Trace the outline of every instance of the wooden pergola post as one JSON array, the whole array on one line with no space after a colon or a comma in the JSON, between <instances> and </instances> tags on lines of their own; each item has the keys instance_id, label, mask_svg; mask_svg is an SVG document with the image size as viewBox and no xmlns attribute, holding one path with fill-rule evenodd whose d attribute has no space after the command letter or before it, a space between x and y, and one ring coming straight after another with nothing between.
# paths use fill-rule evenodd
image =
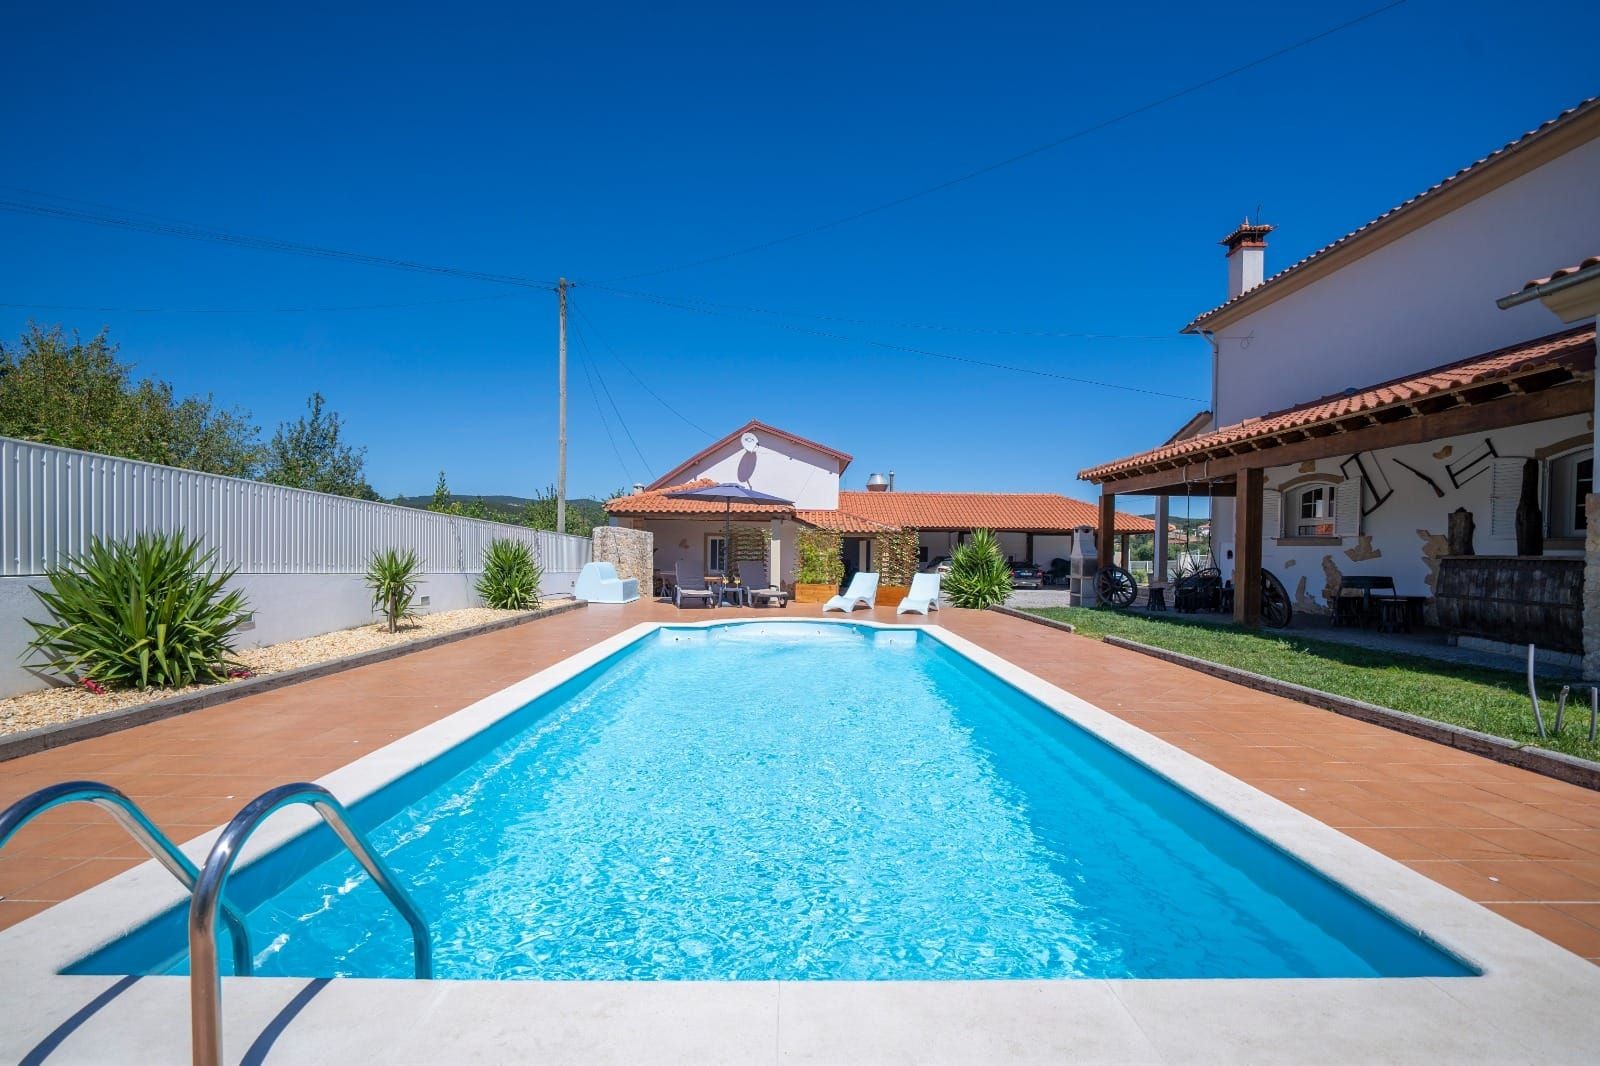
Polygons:
<instances>
[{"instance_id":1,"label":"wooden pergola post","mask_svg":"<svg viewBox=\"0 0 1600 1066\"><path fill-rule=\"evenodd\" d=\"M1128 569L1130 561L1130 534L1124 532L1120 537L1119 555L1120 561L1119 565L1124 569Z\"/></svg>"},{"instance_id":2,"label":"wooden pergola post","mask_svg":"<svg viewBox=\"0 0 1600 1066\"><path fill-rule=\"evenodd\" d=\"M1234 591L1234 620L1240 624L1253 627L1261 625L1261 571L1263 559L1263 523L1264 467L1244 468L1238 472L1236 488L1233 583Z\"/></svg>"},{"instance_id":3,"label":"wooden pergola post","mask_svg":"<svg viewBox=\"0 0 1600 1066\"><path fill-rule=\"evenodd\" d=\"M1106 491L1099 499L1099 522L1097 534L1097 564L1099 569L1104 569L1113 563L1113 544L1115 536L1115 495Z\"/></svg>"},{"instance_id":4,"label":"wooden pergola post","mask_svg":"<svg viewBox=\"0 0 1600 1066\"><path fill-rule=\"evenodd\" d=\"M1169 507L1168 498L1164 493L1156 497L1155 527L1153 583L1165 584L1167 580L1169 547Z\"/></svg>"}]
</instances>

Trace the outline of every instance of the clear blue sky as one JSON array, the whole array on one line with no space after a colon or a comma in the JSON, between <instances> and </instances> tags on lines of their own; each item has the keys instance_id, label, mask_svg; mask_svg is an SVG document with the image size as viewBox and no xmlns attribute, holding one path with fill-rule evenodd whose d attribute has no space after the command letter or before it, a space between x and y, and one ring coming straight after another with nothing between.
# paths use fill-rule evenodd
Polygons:
<instances>
[{"instance_id":1,"label":"clear blue sky","mask_svg":"<svg viewBox=\"0 0 1600 1066\"><path fill-rule=\"evenodd\" d=\"M753 415L855 454L847 485L893 467L902 488L1090 491L1073 476L1081 466L1156 444L1204 403L1059 381L865 345L870 339L1196 398L1208 396L1207 348L1176 329L1224 296L1225 266L1216 241L1248 211L1275 223L1268 270L1287 264L1599 89L1600 4L1525 5L1419 0L1129 120L905 205L752 254L621 282L850 215L1089 126L1379 6L1366 4L888 6L811 5L802 18L742 6L542 5L495 12L435 5L380 19L304 11L172 13L34 5L11 12L0 46L0 115L8 144L0 196L94 204L239 233L538 279L569 278L697 301L830 318L694 312L578 287L571 388L571 494L597 494L664 471L707 441ZM427 493L442 466L458 492L526 494L555 480L555 307L553 295L473 281L291 256L0 211L0 336L15 338L30 318L92 333L104 325L143 372L248 408L264 427L296 415L314 388L345 416L380 493ZM640 460L601 393L621 459L608 441L583 364L601 375L645 459ZM422 303L422 307L277 313L215 310Z\"/></svg>"}]
</instances>

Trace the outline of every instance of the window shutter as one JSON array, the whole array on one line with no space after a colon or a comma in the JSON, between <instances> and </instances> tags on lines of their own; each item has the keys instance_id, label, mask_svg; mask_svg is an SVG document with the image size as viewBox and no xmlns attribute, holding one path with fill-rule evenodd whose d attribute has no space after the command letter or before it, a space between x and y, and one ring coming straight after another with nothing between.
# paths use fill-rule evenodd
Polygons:
<instances>
[{"instance_id":1,"label":"window shutter","mask_svg":"<svg viewBox=\"0 0 1600 1066\"><path fill-rule=\"evenodd\" d=\"M1362 481L1358 478L1347 480L1335 486L1334 534L1339 537L1357 537L1360 533Z\"/></svg>"},{"instance_id":2,"label":"window shutter","mask_svg":"<svg viewBox=\"0 0 1600 1066\"><path fill-rule=\"evenodd\" d=\"M1269 540L1283 536L1283 492L1268 489L1263 492L1262 520L1263 538Z\"/></svg>"},{"instance_id":3,"label":"window shutter","mask_svg":"<svg viewBox=\"0 0 1600 1066\"><path fill-rule=\"evenodd\" d=\"M1490 496L1490 535L1494 537L1514 537L1516 512L1520 498L1523 467L1526 459L1516 457L1500 457L1492 461Z\"/></svg>"}]
</instances>

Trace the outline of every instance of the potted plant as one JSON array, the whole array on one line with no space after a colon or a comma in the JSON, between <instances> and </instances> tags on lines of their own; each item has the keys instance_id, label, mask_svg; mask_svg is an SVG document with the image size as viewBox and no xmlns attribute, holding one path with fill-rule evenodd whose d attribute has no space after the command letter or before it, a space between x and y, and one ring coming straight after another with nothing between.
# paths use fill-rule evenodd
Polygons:
<instances>
[{"instance_id":1,"label":"potted plant","mask_svg":"<svg viewBox=\"0 0 1600 1066\"><path fill-rule=\"evenodd\" d=\"M840 538L837 534L818 529L808 529L799 533L796 539L797 564L795 574L794 600L801 603L823 603L838 593L843 577L843 562L840 555Z\"/></svg>"},{"instance_id":2,"label":"potted plant","mask_svg":"<svg viewBox=\"0 0 1600 1066\"><path fill-rule=\"evenodd\" d=\"M877 567L880 577L876 601L879 606L896 608L909 592L912 579L919 566L919 536L917 530L903 529L880 535L876 540L875 550Z\"/></svg>"}]
</instances>

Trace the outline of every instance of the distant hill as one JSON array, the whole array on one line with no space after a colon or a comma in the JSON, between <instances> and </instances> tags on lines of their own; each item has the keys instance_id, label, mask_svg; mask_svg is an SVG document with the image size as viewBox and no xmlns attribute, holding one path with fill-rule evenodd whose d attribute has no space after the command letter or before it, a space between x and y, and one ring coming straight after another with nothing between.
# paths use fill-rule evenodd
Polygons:
<instances>
[{"instance_id":1,"label":"distant hill","mask_svg":"<svg viewBox=\"0 0 1600 1066\"><path fill-rule=\"evenodd\" d=\"M527 507L540 499L508 495L489 495L449 494L449 502L465 506L481 503L486 513L484 517L490 520L523 525ZM607 524L607 520L602 501L589 498L574 498L567 501L569 532L576 524L586 530L594 526ZM433 502L433 495L411 496L398 497L391 501L396 504L421 510L427 510ZM582 517L579 522L574 516Z\"/></svg>"},{"instance_id":2,"label":"distant hill","mask_svg":"<svg viewBox=\"0 0 1600 1066\"><path fill-rule=\"evenodd\" d=\"M508 495L492 495L478 496L467 494L450 494L449 498L451 502L465 504L479 499L487 506L498 509L521 509L533 502L533 498ZM398 497L391 501L399 505L421 509L425 509L433 503L432 493L427 495ZM601 507L604 502L586 498L568 499L568 507Z\"/></svg>"}]
</instances>

